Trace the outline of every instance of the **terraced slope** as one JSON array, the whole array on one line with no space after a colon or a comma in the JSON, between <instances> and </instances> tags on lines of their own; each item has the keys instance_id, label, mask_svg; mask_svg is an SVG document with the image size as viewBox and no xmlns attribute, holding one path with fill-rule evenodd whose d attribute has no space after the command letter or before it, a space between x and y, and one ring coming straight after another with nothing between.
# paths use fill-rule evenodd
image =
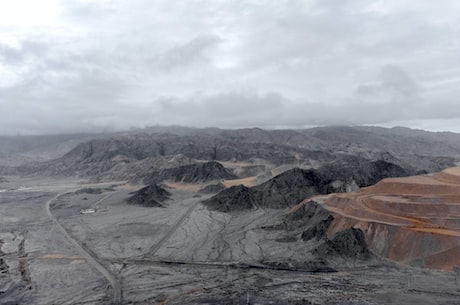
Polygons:
<instances>
[{"instance_id":1,"label":"terraced slope","mask_svg":"<svg viewBox=\"0 0 460 305\"><path fill-rule=\"evenodd\" d=\"M334 218L326 233L330 236L349 227L359 228L365 232L365 238L371 250L376 254L396 262L432 268L449 270L460 266L460 167L447 169L435 175L385 179L373 186L351 193L320 196L313 198L331 212ZM307 199L301 204L309 204Z\"/></svg>"}]
</instances>

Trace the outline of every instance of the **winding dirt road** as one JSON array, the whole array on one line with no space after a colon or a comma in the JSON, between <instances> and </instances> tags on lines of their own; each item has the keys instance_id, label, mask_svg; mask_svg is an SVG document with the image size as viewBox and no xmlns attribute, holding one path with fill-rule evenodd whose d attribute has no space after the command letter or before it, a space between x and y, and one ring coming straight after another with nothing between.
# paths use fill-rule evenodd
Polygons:
<instances>
[{"instance_id":1,"label":"winding dirt road","mask_svg":"<svg viewBox=\"0 0 460 305\"><path fill-rule=\"evenodd\" d=\"M52 220L56 227L66 239L69 242L75 247L82 257L83 256L87 261L87 262L103 275L112 287L113 292L112 303L116 305L121 304L122 299L121 286L119 281L116 276L111 273L108 269L98 262L97 258L91 255L78 241L74 239L56 219L51 212L50 207L51 203L64 195L68 193L68 191L59 193L59 194L54 197L46 202L45 207L46 213L48 217Z\"/></svg>"}]
</instances>

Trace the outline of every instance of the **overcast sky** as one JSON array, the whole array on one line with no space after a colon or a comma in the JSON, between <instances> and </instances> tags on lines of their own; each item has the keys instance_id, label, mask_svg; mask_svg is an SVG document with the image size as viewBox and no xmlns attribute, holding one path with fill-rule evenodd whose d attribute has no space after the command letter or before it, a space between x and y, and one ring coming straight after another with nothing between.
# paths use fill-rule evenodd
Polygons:
<instances>
[{"instance_id":1,"label":"overcast sky","mask_svg":"<svg viewBox=\"0 0 460 305\"><path fill-rule=\"evenodd\" d=\"M189 0L185 1L159 0L92 1L70 0L0 0L0 134L18 134L113 130L154 125L178 125L193 126L285 128L337 124L376 124L386 126L400 125L431 130L460 130L460 1L404 0L385 1L349 0L287 1Z\"/></svg>"}]
</instances>

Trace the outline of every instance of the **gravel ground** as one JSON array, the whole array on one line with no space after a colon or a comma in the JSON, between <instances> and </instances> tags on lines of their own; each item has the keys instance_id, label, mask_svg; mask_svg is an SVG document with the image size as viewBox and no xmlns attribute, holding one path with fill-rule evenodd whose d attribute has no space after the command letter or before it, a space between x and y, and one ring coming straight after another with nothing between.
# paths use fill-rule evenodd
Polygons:
<instances>
[{"instance_id":1,"label":"gravel ground","mask_svg":"<svg viewBox=\"0 0 460 305\"><path fill-rule=\"evenodd\" d=\"M329 263L337 272L312 272L295 265L316 259L311 251L317 246L316 241L280 240L280 232L260 229L277 221L285 211L260 209L230 214L210 211L199 202L209 196L196 197L192 192L179 189L169 189L173 198L165 202L166 208L152 208L129 205L124 201L135 188L125 185L89 184L77 179L53 179L6 177L9 182L0 184L0 304L113 304L116 286L121 286L121 304L457 304L460 297L460 274L399 266L377 260L348 262L330 259ZM83 255L76 244L112 274L117 283L113 284ZM49 200L51 213L74 241L69 241L47 214L45 207ZM70 193L82 188L99 188L103 191ZM94 209L95 213L81 214L82 209ZM262 265L264 260L283 264ZM63 195L53 200L58 193Z\"/></svg>"}]
</instances>

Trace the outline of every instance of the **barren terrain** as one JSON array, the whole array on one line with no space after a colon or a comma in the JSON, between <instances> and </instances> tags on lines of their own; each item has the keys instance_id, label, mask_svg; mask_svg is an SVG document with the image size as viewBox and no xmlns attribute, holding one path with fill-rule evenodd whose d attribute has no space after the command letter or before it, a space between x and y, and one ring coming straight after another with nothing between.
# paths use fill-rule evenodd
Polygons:
<instances>
[{"instance_id":1,"label":"barren terrain","mask_svg":"<svg viewBox=\"0 0 460 305\"><path fill-rule=\"evenodd\" d=\"M460 297L459 253L460 169L450 169L434 175L428 174L453 166L460 156L459 135L400 129L329 127L304 130L263 130L257 128L234 130L176 128L172 127L100 136L3 137L0 143L0 304L338 304L457 304Z\"/></svg>"},{"instance_id":2,"label":"barren terrain","mask_svg":"<svg viewBox=\"0 0 460 305\"><path fill-rule=\"evenodd\" d=\"M361 229L365 232L367 242L374 252L393 261L408 264L440 269L460 268L460 167L454 167L432 175L417 176L401 178L387 178L373 186L352 193L313 198L316 202L321 202L325 208L332 212L335 218L329 229L328 234L332 235L346 227L356 227Z\"/></svg>"},{"instance_id":3,"label":"barren terrain","mask_svg":"<svg viewBox=\"0 0 460 305\"><path fill-rule=\"evenodd\" d=\"M258 209L242 213L223 213L209 210L200 203L211 195L197 195L187 187L168 188L173 195L164 208L151 208L128 205L126 201L134 187L121 183L90 184L77 179L40 179L7 177L9 183L2 183L0 237L1 243L0 304L163 304L420 304L455 304L460 297L458 274L454 272L431 271L414 267L404 267L375 260L364 262L357 260L348 261L340 268L342 262L339 258L333 269L313 270L308 262L316 259L310 251L317 246L314 242L289 242L279 239L281 232L262 229L266 225L284 217L285 210ZM94 209L94 213L80 214L85 209Z\"/></svg>"}]
</instances>

